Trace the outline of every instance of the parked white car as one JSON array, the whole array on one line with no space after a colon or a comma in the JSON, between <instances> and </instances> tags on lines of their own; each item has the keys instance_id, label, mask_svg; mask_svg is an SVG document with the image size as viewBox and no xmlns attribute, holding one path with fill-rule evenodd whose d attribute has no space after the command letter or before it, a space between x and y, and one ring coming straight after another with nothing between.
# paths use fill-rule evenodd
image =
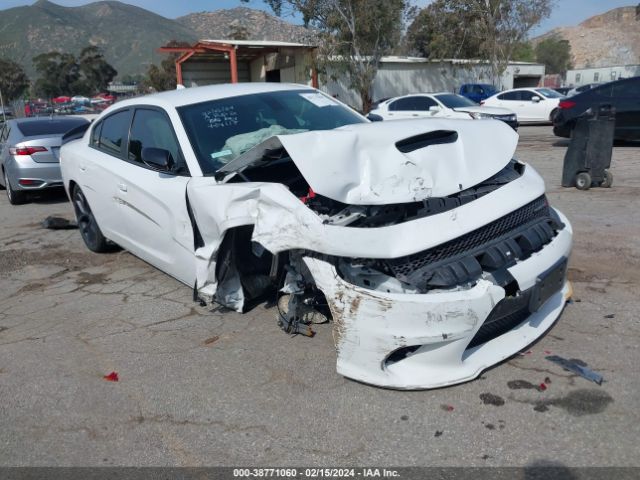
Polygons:
<instances>
[{"instance_id":1,"label":"parked white car","mask_svg":"<svg viewBox=\"0 0 640 480\"><path fill-rule=\"evenodd\" d=\"M542 179L531 166L512 160L519 136L502 122L436 119L371 123L341 103L313 89L299 85L247 83L184 89L122 101L107 109L80 138L62 145L61 164L64 184L71 199L82 237L90 250L101 252L115 243L193 288L195 300L217 302L241 312L267 293L278 294L277 320L285 332L311 334L311 323L324 315L332 321L339 374L371 384L402 389L441 387L475 378L485 369L520 351L550 328L562 311L571 289L565 278L573 231L565 216L548 205Z\"/></svg>"},{"instance_id":2,"label":"parked white car","mask_svg":"<svg viewBox=\"0 0 640 480\"><path fill-rule=\"evenodd\" d=\"M481 104L485 106L508 108L516 113L520 123L532 123L551 122L560 101L564 96L553 90L548 88L517 88L519 89L506 90L484 100Z\"/></svg>"},{"instance_id":3,"label":"parked white car","mask_svg":"<svg viewBox=\"0 0 640 480\"><path fill-rule=\"evenodd\" d=\"M374 121L419 118L481 119L494 119L503 121L517 131L518 119L514 112L505 108L499 108L479 105L465 97L457 94L443 92L430 94L414 94L388 99L378 104L376 108L369 113L368 118Z\"/></svg>"}]
</instances>

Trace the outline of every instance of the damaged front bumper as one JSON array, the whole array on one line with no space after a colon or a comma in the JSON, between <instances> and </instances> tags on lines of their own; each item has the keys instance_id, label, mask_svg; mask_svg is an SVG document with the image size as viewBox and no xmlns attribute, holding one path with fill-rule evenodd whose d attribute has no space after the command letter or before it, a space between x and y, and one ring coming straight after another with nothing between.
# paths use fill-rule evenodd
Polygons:
<instances>
[{"instance_id":1,"label":"damaged front bumper","mask_svg":"<svg viewBox=\"0 0 640 480\"><path fill-rule=\"evenodd\" d=\"M337 371L344 376L370 384L397 389L420 389L441 387L471 380L489 367L513 355L541 336L557 319L571 293L570 284L565 280L566 264L571 249L572 233L568 220L556 211L565 226L551 242L538 252L508 269L520 288L510 299L505 297L505 289L487 280L480 280L470 289L422 294L390 293L358 287L341 278L333 264L317 257L304 257L304 261L319 289L325 294L334 322L334 338L338 356ZM493 333L480 330L492 319L503 323ZM545 295L541 304L531 297ZM555 286L541 285L545 280L554 282ZM514 305L505 307L510 300Z\"/></svg>"}]
</instances>

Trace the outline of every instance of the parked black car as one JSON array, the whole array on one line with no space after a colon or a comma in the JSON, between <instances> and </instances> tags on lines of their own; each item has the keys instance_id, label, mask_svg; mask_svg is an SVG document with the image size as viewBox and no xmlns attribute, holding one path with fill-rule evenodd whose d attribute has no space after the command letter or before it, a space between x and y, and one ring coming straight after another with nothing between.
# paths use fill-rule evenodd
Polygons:
<instances>
[{"instance_id":1,"label":"parked black car","mask_svg":"<svg viewBox=\"0 0 640 480\"><path fill-rule=\"evenodd\" d=\"M615 140L640 140L640 76L608 83L563 100L559 103L559 107L553 119L554 129L554 135L569 138L578 118L590 109L594 111L603 106L609 106L614 108L616 112Z\"/></svg>"},{"instance_id":2,"label":"parked black car","mask_svg":"<svg viewBox=\"0 0 640 480\"><path fill-rule=\"evenodd\" d=\"M572 87L553 87L552 90L554 90L562 95L564 95L566 96L569 91L572 90Z\"/></svg>"}]
</instances>

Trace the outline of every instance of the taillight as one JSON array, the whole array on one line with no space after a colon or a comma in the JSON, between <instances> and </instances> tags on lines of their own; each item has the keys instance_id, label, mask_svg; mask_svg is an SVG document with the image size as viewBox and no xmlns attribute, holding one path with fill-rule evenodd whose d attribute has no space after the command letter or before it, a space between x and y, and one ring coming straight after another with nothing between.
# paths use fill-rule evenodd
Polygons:
<instances>
[{"instance_id":1,"label":"taillight","mask_svg":"<svg viewBox=\"0 0 640 480\"><path fill-rule=\"evenodd\" d=\"M38 152L46 152L47 148L40 146L26 146L20 147L10 148L10 155L31 155Z\"/></svg>"},{"instance_id":2,"label":"taillight","mask_svg":"<svg viewBox=\"0 0 640 480\"><path fill-rule=\"evenodd\" d=\"M562 109L570 109L576 106L576 102L569 100L563 100L559 102L559 108Z\"/></svg>"}]
</instances>

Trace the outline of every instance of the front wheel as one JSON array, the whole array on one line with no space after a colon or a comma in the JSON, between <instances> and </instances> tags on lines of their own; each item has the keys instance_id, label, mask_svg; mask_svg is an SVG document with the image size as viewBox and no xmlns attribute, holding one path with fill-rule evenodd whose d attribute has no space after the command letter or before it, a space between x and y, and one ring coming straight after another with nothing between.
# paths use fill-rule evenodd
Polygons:
<instances>
[{"instance_id":1,"label":"front wheel","mask_svg":"<svg viewBox=\"0 0 640 480\"><path fill-rule=\"evenodd\" d=\"M110 251L108 240L103 235L84 195L79 186L75 185L72 191L72 201L74 208L79 229L84 242L88 249L94 252L99 253Z\"/></svg>"}]
</instances>

